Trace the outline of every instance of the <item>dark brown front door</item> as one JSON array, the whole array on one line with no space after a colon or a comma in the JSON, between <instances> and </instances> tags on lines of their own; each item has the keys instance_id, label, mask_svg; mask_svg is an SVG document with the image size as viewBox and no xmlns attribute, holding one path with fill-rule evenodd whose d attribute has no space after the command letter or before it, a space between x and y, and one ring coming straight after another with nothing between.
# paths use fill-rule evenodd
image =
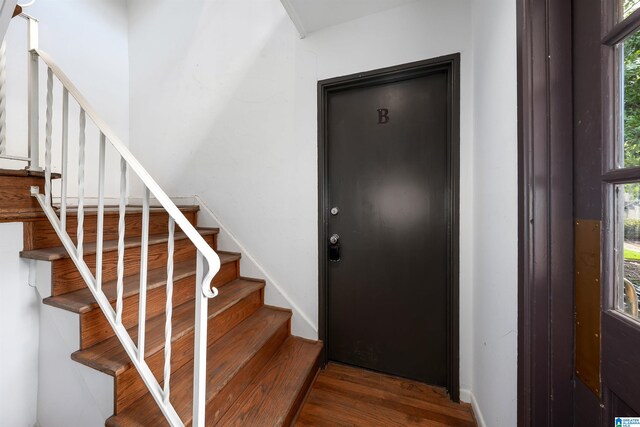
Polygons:
<instances>
[{"instance_id":1,"label":"dark brown front door","mask_svg":"<svg viewBox=\"0 0 640 427\"><path fill-rule=\"evenodd\" d=\"M324 211L325 224L320 237L327 255L323 267L326 273L326 342L328 359L451 388L451 360L457 357L452 348L453 311L454 275L455 254L452 245L456 213L457 152L452 129L454 79L452 71L453 57L443 63L428 63L419 67L398 68L393 72L373 74L371 79L347 79L324 95L325 202Z\"/></svg>"}]
</instances>

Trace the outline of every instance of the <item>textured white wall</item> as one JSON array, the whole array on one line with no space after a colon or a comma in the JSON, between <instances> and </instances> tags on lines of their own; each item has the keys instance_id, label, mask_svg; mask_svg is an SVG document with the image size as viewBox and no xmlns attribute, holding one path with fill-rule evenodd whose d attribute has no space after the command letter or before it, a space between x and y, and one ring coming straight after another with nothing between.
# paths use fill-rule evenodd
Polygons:
<instances>
[{"instance_id":1,"label":"textured white wall","mask_svg":"<svg viewBox=\"0 0 640 427\"><path fill-rule=\"evenodd\" d=\"M505 0L486 0L482 2L425 0L316 32L301 41L278 0L186 0L138 0L128 3L128 29L123 2L102 0L57 2L41 0L31 12L42 20L42 33L56 34L41 46L51 52L126 142L130 122L131 149L171 195L199 194L308 317L317 323L317 161L316 84L318 80L458 52L462 52L461 167L461 385L463 398L472 398L487 426L515 426L516 413L517 247L515 6ZM315 337L314 325L304 325L299 316L294 319L294 332ZM101 55L86 57L93 45ZM271 291L270 301L282 301ZM25 272L16 267L16 278Z\"/></svg>"},{"instance_id":2,"label":"textured white wall","mask_svg":"<svg viewBox=\"0 0 640 427\"><path fill-rule=\"evenodd\" d=\"M127 145L129 137L129 70L127 10L125 0L37 0L32 7L26 8L25 12L39 19L39 46L52 57L98 112ZM12 20L7 36L7 154L27 156L27 54L26 21L17 17ZM86 196L97 196L98 131L87 118L86 171ZM69 197L76 197L79 108L70 97L69 126ZM53 138L53 170L60 172L62 91L61 85L54 78ZM45 121L46 67L40 62L40 122L41 166L44 167L44 131ZM119 195L119 174L108 173L106 183L106 195L111 196ZM117 171L119 160L107 148L107 171ZM23 168L25 163L0 161L0 167ZM54 183L54 194L59 195L58 185Z\"/></svg>"},{"instance_id":3,"label":"textured white wall","mask_svg":"<svg viewBox=\"0 0 640 427\"><path fill-rule=\"evenodd\" d=\"M472 109L471 6L469 0L425 0L315 32L301 40L278 0L210 1L137 0L129 2L131 149L171 195L199 195L270 275L317 325L318 286L317 253L317 80L454 53L462 52L461 171L461 387L470 389L472 224ZM317 332L294 314L294 332L315 338ZM282 299L268 287L267 299L280 304Z\"/></svg>"},{"instance_id":4,"label":"textured white wall","mask_svg":"<svg viewBox=\"0 0 640 427\"><path fill-rule=\"evenodd\" d=\"M37 422L37 412L36 414L38 382L39 298L36 289L28 285L28 262L19 258L19 251L22 250L23 226L19 223L0 223L0 367L0 413L2 417L2 426L31 427Z\"/></svg>"},{"instance_id":5,"label":"textured white wall","mask_svg":"<svg viewBox=\"0 0 640 427\"><path fill-rule=\"evenodd\" d=\"M517 425L517 159L517 85L516 52L516 3L508 0L485 0L473 3L474 79L475 96L474 123L474 196L473 307L473 395L487 426L508 427Z\"/></svg>"},{"instance_id":6,"label":"textured white wall","mask_svg":"<svg viewBox=\"0 0 640 427\"><path fill-rule=\"evenodd\" d=\"M27 284L28 271L26 262L18 258L22 245L22 224L0 224L0 347L0 412L3 426L32 427L38 420L43 427L72 424L53 421L51 414L56 414L57 419L63 416L59 406L51 406L52 398L59 398L80 406L89 401L93 406L85 406L84 413L96 410L96 399L83 388L77 388L74 395L64 392L77 378L62 375L59 379L67 382L45 381L39 375L39 348L45 342L47 354L40 354L40 363L52 374L62 374L62 368L75 363L69 359L71 346L60 347L61 343L53 334L55 329L45 329L39 346L41 296ZM129 122L129 81L127 23L125 0L38 0L35 5L25 10L40 20L40 46L52 56L124 141L128 142ZM19 17L12 21L7 37L8 48L7 71L7 100L8 154L27 155L26 124L26 24ZM88 126L87 138L87 190L89 194L97 188L96 170L97 160L97 132ZM54 117L54 166L59 167L60 131L60 86L53 86L57 96ZM70 162L76 162L78 152L73 148L77 143L77 109L72 106L70 118ZM41 65L41 95L44 100L46 69ZM108 183L108 191L114 195L117 188L117 174ZM23 163L0 162L0 167L23 168ZM70 196L75 195L75 170L71 175ZM65 355L57 358L62 364L53 364L53 351ZM41 135L44 130L44 102L41 112ZM54 322L45 321L44 328L53 328ZM109 414L103 410L101 425ZM109 164L115 167L117 160L111 157ZM37 409L42 417L37 420ZM77 325L71 331L77 333ZM72 367L78 372L82 368Z\"/></svg>"}]
</instances>

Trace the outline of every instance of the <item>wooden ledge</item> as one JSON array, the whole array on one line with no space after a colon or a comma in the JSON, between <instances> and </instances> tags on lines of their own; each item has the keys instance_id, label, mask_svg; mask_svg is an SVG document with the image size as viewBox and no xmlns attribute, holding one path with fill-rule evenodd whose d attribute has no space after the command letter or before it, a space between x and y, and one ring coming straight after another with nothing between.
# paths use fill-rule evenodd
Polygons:
<instances>
[{"instance_id":1,"label":"wooden ledge","mask_svg":"<svg viewBox=\"0 0 640 427\"><path fill-rule=\"evenodd\" d=\"M45 171L33 171L25 169L14 170L12 169L0 169L0 176L17 177L32 177L45 178ZM57 179L61 178L61 174L57 173L52 173L51 175L52 179Z\"/></svg>"}]
</instances>

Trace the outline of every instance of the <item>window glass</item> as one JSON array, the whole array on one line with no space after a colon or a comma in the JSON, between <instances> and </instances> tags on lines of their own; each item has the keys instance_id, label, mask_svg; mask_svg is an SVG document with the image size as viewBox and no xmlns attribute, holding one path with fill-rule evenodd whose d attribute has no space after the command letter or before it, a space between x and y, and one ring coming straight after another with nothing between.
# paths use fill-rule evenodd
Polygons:
<instances>
[{"instance_id":1,"label":"window glass","mask_svg":"<svg viewBox=\"0 0 640 427\"><path fill-rule=\"evenodd\" d=\"M618 162L620 167L640 167L640 32L636 32L624 41L620 47L622 62L621 68L623 91L621 99L621 108L622 112L620 137L622 147Z\"/></svg>"},{"instance_id":2,"label":"window glass","mask_svg":"<svg viewBox=\"0 0 640 427\"><path fill-rule=\"evenodd\" d=\"M636 10L640 7L640 0L622 0L623 2L623 8L622 6L623 12L623 19L628 17L630 15Z\"/></svg>"},{"instance_id":3,"label":"window glass","mask_svg":"<svg viewBox=\"0 0 640 427\"><path fill-rule=\"evenodd\" d=\"M617 233L618 241L616 246L618 250L618 275L617 308L628 315L638 319L638 314L640 290L640 183L631 183L616 186L616 198L618 211L617 220Z\"/></svg>"}]
</instances>

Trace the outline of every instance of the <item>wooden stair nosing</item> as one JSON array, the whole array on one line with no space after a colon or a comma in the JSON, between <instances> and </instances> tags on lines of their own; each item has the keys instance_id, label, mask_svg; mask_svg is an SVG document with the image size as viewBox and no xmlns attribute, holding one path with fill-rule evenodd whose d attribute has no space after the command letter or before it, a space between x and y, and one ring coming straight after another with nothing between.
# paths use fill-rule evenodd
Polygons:
<instances>
[{"instance_id":1,"label":"wooden stair nosing","mask_svg":"<svg viewBox=\"0 0 640 427\"><path fill-rule=\"evenodd\" d=\"M118 375L133 365L117 337L113 336L87 349L74 352L70 357L75 361L112 376ZM221 288L217 297L209 300L208 318L210 319L231 308L238 302L252 293L264 288L265 281L248 281L237 279ZM173 316L172 342L193 331L195 327L193 322L195 311L194 299L173 309ZM165 317L164 313L146 321L146 335L145 358L164 349L164 329ZM128 330L132 340L136 341L138 333L137 325Z\"/></svg>"},{"instance_id":2,"label":"wooden stair nosing","mask_svg":"<svg viewBox=\"0 0 640 427\"><path fill-rule=\"evenodd\" d=\"M119 205L104 205L104 216L110 215L119 216ZM143 210L142 206L136 205L126 205L125 214L141 214ZM200 208L198 205L176 205L181 212L198 212ZM90 216L97 215L98 211L98 206L84 206L83 211L85 216ZM167 212L163 206L150 206L149 209L150 214ZM67 207L67 216L76 216L78 211L77 206ZM58 205L54 206L55 211L60 211L60 207Z\"/></svg>"},{"instance_id":3,"label":"wooden stair nosing","mask_svg":"<svg viewBox=\"0 0 640 427\"><path fill-rule=\"evenodd\" d=\"M319 368L319 358L323 343L292 336L285 341L277 352L258 375L254 379L220 420L219 424L225 426L289 426L296 416L313 381Z\"/></svg>"},{"instance_id":4,"label":"wooden stair nosing","mask_svg":"<svg viewBox=\"0 0 640 427\"><path fill-rule=\"evenodd\" d=\"M30 250L20 252L20 257L28 259L32 259L46 261L53 261L61 259L70 258L64 246L59 247ZM168 234L149 235L149 246L168 242ZM141 246L141 238L137 236L124 239L124 248L126 249ZM118 240L107 240L103 242L103 252L115 251L118 250ZM83 254L86 256L95 254L97 250L97 246L95 242L88 242L83 245ZM217 234L219 229L209 228L198 228L199 233L204 236ZM174 236L174 241L186 239L188 238L184 232L176 232Z\"/></svg>"},{"instance_id":5,"label":"wooden stair nosing","mask_svg":"<svg viewBox=\"0 0 640 427\"><path fill-rule=\"evenodd\" d=\"M19 177L32 177L45 178L45 171L37 171L26 169L10 169L0 168L0 176ZM51 172L51 179L58 179L62 177L60 173Z\"/></svg>"},{"instance_id":6,"label":"wooden stair nosing","mask_svg":"<svg viewBox=\"0 0 640 427\"><path fill-rule=\"evenodd\" d=\"M93 309L99 307L88 287L82 289L55 296L48 297L43 300L44 304L79 314L85 313ZM196 274L196 269L195 260L189 260L176 263L174 266L174 282ZM147 291L166 285L166 267L148 270L147 283ZM140 273L123 278L123 299L139 294L140 278ZM112 303L116 301L116 293L117 279L104 282L102 288L108 299ZM240 258L240 254L227 252L217 251L221 261L221 265L235 261Z\"/></svg>"},{"instance_id":7,"label":"wooden stair nosing","mask_svg":"<svg viewBox=\"0 0 640 427\"><path fill-rule=\"evenodd\" d=\"M21 209L0 209L0 222L9 222L24 221L28 222L45 221L49 222L46 215L39 207L36 211L27 208ZM183 212L188 212L199 211L199 206L177 206ZM85 208L85 217L97 215L97 209ZM152 215L164 211L164 208L156 207L151 207L150 212ZM127 215L132 214L138 215L141 214L142 210L135 207L132 211L127 210ZM67 216L74 216L77 214L77 210L69 207L67 211ZM112 215L118 215L120 211L113 211L105 210L105 216ZM55 211L59 211L59 207L54 207Z\"/></svg>"},{"instance_id":8,"label":"wooden stair nosing","mask_svg":"<svg viewBox=\"0 0 640 427\"><path fill-rule=\"evenodd\" d=\"M288 327L291 317L289 313L263 306L252 315L207 348L207 360L206 401L211 402L233 379L263 348L266 344L276 336L283 327ZM131 426L166 425L165 420L152 397L148 394L116 416L110 417L106 422L106 426L112 427ZM178 396L172 395L171 401L185 425L190 425L191 421L193 370L193 360L173 373L171 378L172 390L182 390L186 395Z\"/></svg>"}]
</instances>

